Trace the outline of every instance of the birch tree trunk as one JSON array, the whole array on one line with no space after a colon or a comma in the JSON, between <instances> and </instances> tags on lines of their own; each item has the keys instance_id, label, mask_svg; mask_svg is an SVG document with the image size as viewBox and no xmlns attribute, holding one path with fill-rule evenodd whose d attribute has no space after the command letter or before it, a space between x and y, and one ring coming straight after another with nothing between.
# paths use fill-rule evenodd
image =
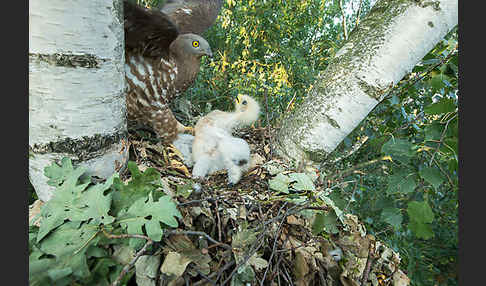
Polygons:
<instances>
[{"instance_id":1,"label":"birch tree trunk","mask_svg":"<svg viewBox=\"0 0 486 286\"><path fill-rule=\"evenodd\" d=\"M52 195L52 187L47 185L47 179L44 175L44 167L66 156L71 158L74 164L87 166L90 175L106 178L125 165L128 158L128 148L124 145L127 136L124 70L124 57L123 6L121 0L101 0L97 1L77 0L29 0L29 178L39 198L46 202Z\"/></svg>"},{"instance_id":2,"label":"birch tree trunk","mask_svg":"<svg viewBox=\"0 0 486 286\"><path fill-rule=\"evenodd\" d=\"M279 131L274 148L278 154L289 159L318 161L322 160L337 147L340 142L347 136L388 93L393 85L399 82L458 22L458 0L417 1L407 0L379 0L357 28L350 33L348 41L336 54L325 71L320 75L302 104L284 118L282 127Z\"/></svg>"}]
</instances>

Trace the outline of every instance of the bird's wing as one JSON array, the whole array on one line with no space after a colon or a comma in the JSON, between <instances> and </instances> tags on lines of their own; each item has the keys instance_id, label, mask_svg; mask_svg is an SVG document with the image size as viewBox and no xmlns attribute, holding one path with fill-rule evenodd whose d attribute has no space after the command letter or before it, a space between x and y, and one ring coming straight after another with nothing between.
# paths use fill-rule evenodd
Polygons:
<instances>
[{"instance_id":1,"label":"bird's wing","mask_svg":"<svg viewBox=\"0 0 486 286\"><path fill-rule=\"evenodd\" d=\"M163 13L167 14L170 18L177 26L181 34L192 33L200 35L213 25L221 9L222 4L222 0L167 0L161 10Z\"/></svg>"},{"instance_id":2,"label":"bird's wing","mask_svg":"<svg viewBox=\"0 0 486 286\"><path fill-rule=\"evenodd\" d=\"M127 51L134 51L141 52L145 56L153 57L166 56L168 55L169 47L171 42L176 39L179 34L177 27L168 15L161 11L145 9L137 5L126 0L124 0L124 21L125 43L125 47Z\"/></svg>"}]
</instances>

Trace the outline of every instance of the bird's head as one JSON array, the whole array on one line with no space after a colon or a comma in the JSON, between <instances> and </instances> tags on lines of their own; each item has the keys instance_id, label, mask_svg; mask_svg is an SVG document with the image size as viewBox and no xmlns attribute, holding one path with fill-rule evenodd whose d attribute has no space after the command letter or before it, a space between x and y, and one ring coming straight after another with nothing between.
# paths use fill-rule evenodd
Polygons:
<instances>
[{"instance_id":1,"label":"bird's head","mask_svg":"<svg viewBox=\"0 0 486 286\"><path fill-rule=\"evenodd\" d=\"M194 55L198 58L201 58L203 56L207 56L212 57L212 52L209 43L202 37L196 34L182 34L177 37L175 41L171 44L171 48L174 53L178 54L182 52L184 54Z\"/></svg>"},{"instance_id":2,"label":"bird's head","mask_svg":"<svg viewBox=\"0 0 486 286\"><path fill-rule=\"evenodd\" d=\"M253 98L247 95L243 94L238 94L235 100L235 112L240 113L239 119L243 125L247 125L252 123L257 120L260 112L260 106L258 102Z\"/></svg>"}]
</instances>

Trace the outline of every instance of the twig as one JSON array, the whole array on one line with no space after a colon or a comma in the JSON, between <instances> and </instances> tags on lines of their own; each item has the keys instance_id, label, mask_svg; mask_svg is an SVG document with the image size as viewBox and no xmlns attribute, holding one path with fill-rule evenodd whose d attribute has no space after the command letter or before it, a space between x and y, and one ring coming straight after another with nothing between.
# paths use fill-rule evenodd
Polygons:
<instances>
[{"instance_id":1,"label":"twig","mask_svg":"<svg viewBox=\"0 0 486 286\"><path fill-rule=\"evenodd\" d=\"M225 285L232 277L237 270L249 260L249 258L253 256L263 244L265 240L263 239L265 234L267 230L265 227L267 225L271 222L275 220L275 218L280 218L280 213L283 209L288 203L289 202L285 202L283 206L278 210L277 216L270 220L264 223L263 226L264 229L256 241L257 242L256 246L256 248L254 244L250 249L248 253L244 258L242 262L238 263L237 265L230 274L229 277L220 285ZM287 212L286 212L283 217L284 219L286 216Z\"/></svg>"},{"instance_id":2,"label":"twig","mask_svg":"<svg viewBox=\"0 0 486 286\"><path fill-rule=\"evenodd\" d=\"M360 19L360 17L362 6L362 0L360 0L358 9L356 22L355 24L355 28L358 27Z\"/></svg>"},{"instance_id":3,"label":"twig","mask_svg":"<svg viewBox=\"0 0 486 286\"><path fill-rule=\"evenodd\" d=\"M286 279L287 283L288 283L293 286L294 285L292 281L292 279L287 270L285 266L286 265L283 265L283 269L287 278ZM285 276L284 277L285 279Z\"/></svg>"},{"instance_id":4,"label":"twig","mask_svg":"<svg viewBox=\"0 0 486 286\"><path fill-rule=\"evenodd\" d=\"M374 259L374 251L375 245L374 241L370 241L368 256L365 269L363 273L363 275L361 279L361 286L364 286L366 281L368 280L369 273L371 269L372 263Z\"/></svg>"},{"instance_id":5,"label":"twig","mask_svg":"<svg viewBox=\"0 0 486 286\"><path fill-rule=\"evenodd\" d=\"M115 286L119 285L121 281L128 271L134 266L136 262L139 258L153 242L149 237L143 235L131 234L124 234L116 235L107 233L103 226L101 227L102 231L107 238L115 239L128 238L141 238L147 240L146 244L143 247L127 265L125 265L115 281L111 284L111 286Z\"/></svg>"},{"instance_id":6,"label":"twig","mask_svg":"<svg viewBox=\"0 0 486 286\"><path fill-rule=\"evenodd\" d=\"M358 180L357 182L356 180L355 185L353 189L353 192L351 196L351 198L353 198L357 188ZM350 199L347 204L344 210L344 212L347 212L349 206L351 201L351 199Z\"/></svg>"},{"instance_id":7,"label":"twig","mask_svg":"<svg viewBox=\"0 0 486 286\"><path fill-rule=\"evenodd\" d=\"M447 121L443 131L441 135L441 137L436 149L432 156L431 160L430 161L429 165L432 165L432 163L434 160L435 156L438 152L444 139L449 123L457 116L457 113L453 116Z\"/></svg>"},{"instance_id":8,"label":"twig","mask_svg":"<svg viewBox=\"0 0 486 286\"><path fill-rule=\"evenodd\" d=\"M219 196L217 197L210 197L203 199L196 200L192 200L187 202L177 204L179 205L177 206L184 206L194 204L200 203L205 201L212 202L214 202L222 199L226 196Z\"/></svg>"},{"instance_id":9,"label":"twig","mask_svg":"<svg viewBox=\"0 0 486 286\"><path fill-rule=\"evenodd\" d=\"M200 272L196 267L192 267L193 271L194 270L208 282L213 285L217 285L215 281L214 281L209 277Z\"/></svg>"},{"instance_id":10,"label":"twig","mask_svg":"<svg viewBox=\"0 0 486 286\"><path fill-rule=\"evenodd\" d=\"M167 230L164 232L164 236L175 235L191 235L204 236L205 238L213 243L223 247L223 248L231 250L233 248L227 244L217 241L204 232L198 231L187 231L171 230Z\"/></svg>"},{"instance_id":11,"label":"twig","mask_svg":"<svg viewBox=\"0 0 486 286\"><path fill-rule=\"evenodd\" d=\"M342 24L344 32L344 37L346 41L348 39L347 26L346 21L346 17L342 4L342 0L339 0L339 8L340 8L343 20L342 19Z\"/></svg>"},{"instance_id":12,"label":"twig","mask_svg":"<svg viewBox=\"0 0 486 286\"><path fill-rule=\"evenodd\" d=\"M207 277L211 279L215 276L217 275L216 280L215 278L216 283L218 281L221 274L227 269L232 266L236 263L235 260L232 260L226 264L216 273L217 272L214 272L208 276ZM193 284L193 286L197 286L205 283L206 281L203 279Z\"/></svg>"},{"instance_id":13,"label":"twig","mask_svg":"<svg viewBox=\"0 0 486 286\"><path fill-rule=\"evenodd\" d=\"M276 247L279 235L281 231L281 228L283 224L285 217L284 215L282 219L283 220L281 220L276 234L274 240L272 251L271 255L268 262L268 265L270 265L274 255L276 251ZM263 279L262 280L260 284L262 286L265 280L269 267L267 267L264 273ZM285 207L285 204L284 205Z\"/></svg>"},{"instance_id":14,"label":"twig","mask_svg":"<svg viewBox=\"0 0 486 286\"><path fill-rule=\"evenodd\" d=\"M452 188L454 187L454 184L452 180L447 172L446 173L437 161L435 158L433 161L438 168L441 172L443 174L447 177L448 181Z\"/></svg>"},{"instance_id":15,"label":"twig","mask_svg":"<svg viewBox=\"0 0 486 286\"><path fill-rule=\"evenodd\" d=\"M216 212L217 216L217 220L218 234L218 240L220 241L222 240L221 229L221 222L219 212L218 202L216 199L215 204Z\"/></svg>"},{"instance_id":16,"label":"twig","mask_svg":"<svg viewBox=\"0 0 486 286\"><path fill-rule=\"evenodd\" d=\"M354 171L358 169L362 169L363 168L371 165L381 161L388 160L389 158L388 156L384 156L379 158L358 164L348 169L326 178L328 180L332 180L337 178L341 178L346 176Z\"/></svg>"}]
</instances>

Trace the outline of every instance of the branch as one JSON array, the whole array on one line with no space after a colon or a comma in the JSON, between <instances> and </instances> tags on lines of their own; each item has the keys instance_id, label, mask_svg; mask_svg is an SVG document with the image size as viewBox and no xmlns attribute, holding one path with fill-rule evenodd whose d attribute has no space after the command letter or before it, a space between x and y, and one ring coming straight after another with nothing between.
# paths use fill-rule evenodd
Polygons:
<instances>
[{"instance_id":1,"label":"branch","mask_svg":"<svg viewBox=\"0 0 486 286\"><path fill-rule=\"evenodd\" d=\"M444 138L449 124L457 115L457 113L453 116L447 121L443 131L441 135L441 137L436 149L432 156L431 160L430 161L429 165L432 165L432 163L434 160L436 154L438 153L442 143L443 143Z\"/></svg>"},{"instance_id":2,"label":"branch","mask_svg":"<svg viewBox=\"0 0 486 286\"><path fill-rule=\"evenodd\" d=\"M355 25L355 28L358 27L360 18L360 16L362 8L362 0L360 0L358 9L357 13L357 17Z\"/></svg>"},{"instance_id":3,"label":"branch","mask_svg":"<svg viewBox=\"0 0 486 286\"><path fill-rule=\"evenodd\" d=\"M171 230L167 230L164 232L164 236L175 235L192 235L203 236L208 240L217 245L229 250L232 250L232 247L227 244L217 241L204 232L198 231L187 231Z\"/></svg>"},{"instance_id":4,"label":"branch","mask_svg":"<svg viewBox=\"0 0 486 286\"><path fill-rule=\"evenodd\" d=\"M326 180L331 180L344 177L348 175L356 170L361 169L365 167L369 166L378 162L386 160L389 160L389 156L383 156L383 157L358 164L348 169L326 178Z\"/></svg>"},{"instance_id":5,"label":"branch","mask_svg":"<svg viewBox=\"0 0 486 286\"><path fill-rule=\"evenodd\" d=\"M102 227L102 231L106 237L111 239L132 238L139 238L146 239L147 241L145 245L143 247L127 265L125 265L115 281L110 285L112 286L118 286L123 278L126 274L134 265L139 258L153 242L149 237L143 235L131 234L124 234L116 235L107 233L103 226Z\"/></svg>"},{"instance_id":6,"label":"branch","mask_svg":"<svg viewBox=\"0 0 486 286\"><path fill-rule=\"evenodd\" d=\"M341 13L343 18L342 23L344 33L344 37L346 41L348 38L347 28L346 19L345 13L342 4L342 0L339 0L339 7L341 11Z\"/></svg>"}]
</instances>

